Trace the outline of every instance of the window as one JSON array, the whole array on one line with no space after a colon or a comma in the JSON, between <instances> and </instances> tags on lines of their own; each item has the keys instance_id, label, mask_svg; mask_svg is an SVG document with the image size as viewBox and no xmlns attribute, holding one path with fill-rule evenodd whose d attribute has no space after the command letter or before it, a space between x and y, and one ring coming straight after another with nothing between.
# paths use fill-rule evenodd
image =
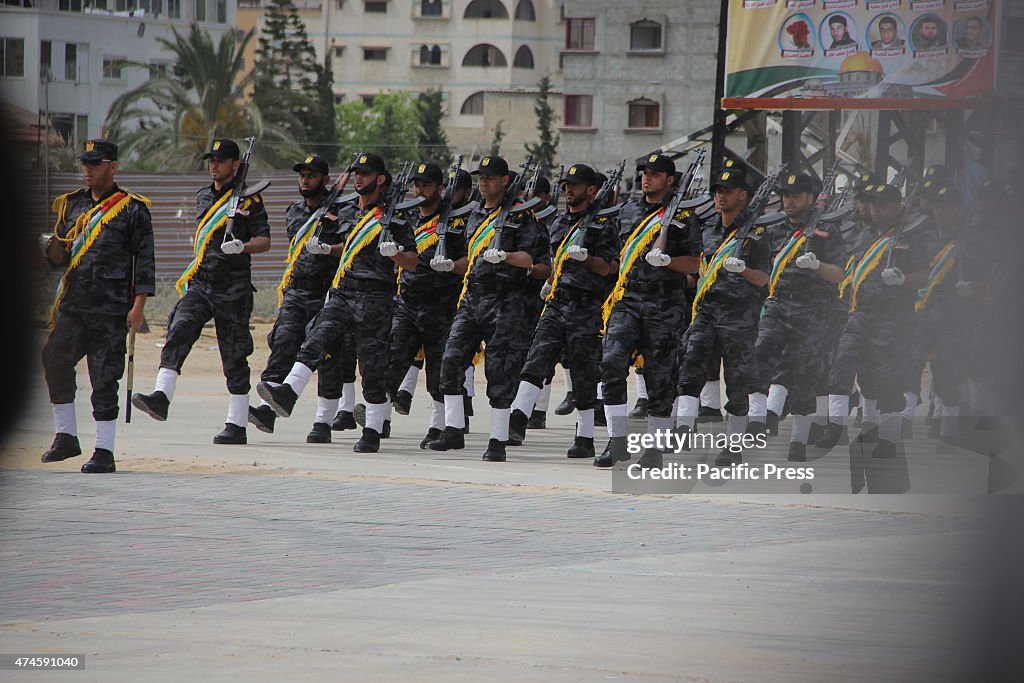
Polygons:
<instances>
[{"instance_id":1,"label":"window","mask_svg":"<svg viewBox=\"0 0 1024 683\"><path fill-rule=\"evenodd\" d=\"M364 3L364 9L365 13L387 13L387 4L386 0L366 0Z\"/></svg>"},{"instance_id":2,"label":"window","mask_svg":"<svg viewBox=\"0 0 1024 683\"><path fill-rule=\"evenodd\" d=\"M367 95L361 95L360 98L363 103L367 108L372 107L374 103L377 96L376 94L369 94Z\"/></svg>"},{"instance_id":3,"label":"window","mask_svg":"<svg viewBox=\"0 0 1024 683\"><path fill-rule=\"evenodd\" d=\"M206 0L194 0L194 7L195 13L194 17L196 21L206 21L207 15Z\"/></svg>"},{"instance_id":4,"label":"window","mask_svg":"<svg viewBox=\"0 0 1024 683\"><path fill-rule=\"evenodd\" d=\"M2 38L3 45L2 66L0 73L3 77L24 77L24 46L25 42L23 38Z\"/></svg>"},{"instance_id":5,"label":"window","mask_svg":"<svg viewBox=\"0 0 1024 683\"><path fill-rule=\"evenodd\" d=\"M149 66L149 73L150 79L165 78L169 75L169 64L165 62L151 62Z\"/></svg>"},{"instance_id":6,"label":"window","mask_svg":"<svg viewBox=\"0 0 1024 683\"><path fill-rule=\"evenodd\" d=\"M478 44L470 49L463 59L462 66L473 66L488 67L492 66L503 67L507 67L507 61L503 53L496 47L490 44Z\"/></svg>"},{"instance_id":7,"label":"window","mask_svg":"<svg viewBox=\"0 0 1024 683\"><path fill-rule=\"evenodd\" d=\"M167 13L169 18L176 19L180 19L182 15L181 8L181 0L167 0Z\"/></svg>"},{"instance_id":8,"label":"window","mask_svg":"<svg viewBox=\"0 0 1024 683\"><path fill-rule=\"evenodd\" d=\"M344 46L333 46L333 54L334 58L338 58L339 60L343 56L345 48Z\"/></svg>"},{"instance_id":9,"label":"window","mask_svg":"<svg viewBox=\"0 0 1024 683\"><path fill-rule=\"evenodd\" d=\"M443 6L441 0L421 0L420 5L420 16L427 17L441 17L443 14Z\"/></svg>"},{"instance_id":10,"label":"window","mask_svg":"<svg viewBox=\"0 0 1024 683\"><path fill-rule=\"evenodd\" d=\"M566 127L576 127L587 128L592 127L592 116L593 100L592 96L586 95L566 95L564 98L564 123Z\"/></svg>"},{"instance_id":11,"label":"window","mask_svg":"<svg viewBox=\"0 0 1024 683\"><path fill-rule=\"evenodd\" d=\"M566 24L566 50L593 51L595 48L595 40L596 22L594 18L568 18Z\"/></svg>"},{"instance_id":12,"label":"window","mask_svg":"<svg viewBox=\"0 0 1024 683\"><path fill-rule=\"evenodd\" d=\"M216 21L219 23L227 23L227 0L217 0L216 9L216 14L217 16Z\"/></svg>"},{"instance_id":13,"label":"window","mask_svg":"<svg viewBox=\"0 0 1024 683\"><path fill-rule=\"evenodd\" d=\"M532 0L519 0L515 10L514 19L522 21L536 21L536 15L534 6Z\"/></svg>"},{"instance_id":14,"label":"window","mask_svg":"<svg viewBox=\"0 0 1024 683\"><path fill-rule=\"evenodd\" d=\"M344 101L345 98L344 94L335 94L334 97L334 104L337 105L341 105Z\"/></svg>"},{"instance_id":15,"label":"window","mask_svg":"<svg viewBox=\"0 0 1024 683\"><path fill-rule=\"evenodd\" d=\"M77 55L78 48L77 44L71 43L65 44L65 60L64 80L71 81L76 81L78 76Z\"/></svg>"},{"instance_id":16,"label":"window","mask_svg":"<svg viewBox=\"0 0 1024 683\"><path fill-rule=\"evenodd\" d=\"M123 80L123 71L124 59L120 57L114 57L104 56L102 64L103 68L103 78L113 80Z\"/></svg>"},{"instance_id":17,"label":"window","mask_svg":"<svg viewBox=\"0 0 1024 683\"><path fill-rule=\"evenodd\" d=\"M499 0L472 0L467 7L464 13L464 19L508 19L509 15L507 10L503 3Z\"/></svg>"},{"instance_id":18,"label":"window","mask_svg":"<svg viewBox=\"0 0 1024 683\"><path fill-rule=\"evenodd\" d=\"M483 115L484 111L484 93L480 91L471 95L463 102L460 113L466 115Z\"/></svg>"},{"instance_id":19,"label":"window","mask_svg":"<svg viewBox=\"0 0 1024 683\"><path fill-rule=\"evenodd\" d=\"M518 48L514 57L513 67L518 68L534 69L534 60L531 49L526 45L523 45Z\"/></svg>"},{"instance_id":20,"label":"window","mask_svg":"<svg viewBox=\"0 0 1024 683\"><path fill-rule=\"evenodd\" d=\"M88 115L75 115L75 140L76 144L80 141L85 141L89 139L88 128Z\"/></svg>"},{"instance_id":21,"label":"window","mask_svg":"<svg viewBox=\"0 0 1024 683\"><path fill-rule=\"evenodd\" d=\"M662 42L662 25L656 22L644 19L630 25L630 51L660 51L663 49Z\"/></svg>"},{"instance_id":22,"label":"window","mask_svg":"<svg viewBox=\"0 0 1024 683\"><path fill-rule=\"evenodd\" d=\"M652 100L645 98L640 98L628 102L628 128L633 129L660 129L661 125L660 120L660 105Z\"/></svg>"},{"instance_id":23,"label":"window","mask_svg":"<svg viewBox=\"0 0 1024 683\"><path fill-rule=\"evenodd\" d=\"M386 61L388 48L386 47L367 47L363 49L363 55L364 61Z\"/></svg>"},{"instance_id":24,"label":"window","mask_svg":"<svg viewBox=\"0 0 1024 683\"><path fill-rule=\"evenodd\" d=\"M52 42L44 40L40 44L40 77L46 80L53 80L52 63L52 55L53 49Z\"/></svg>"},{"instance_id":25,"label":"window","mask_svg":"<svg viewBox=\"0 0 1024 683\"><path fill-rule=\"evenodd\" d=\"M59 11L82 12L83 8L83 4L82 0L59 0L58 7Z\"/></svg>"},{"instance_id":26,"label":"window","mask_svg":"<svg viewBox=\"0 0 1024 683\"><path fill-rule=\"evenodd\" d=\"M76 145L88 139L88 116L69 113L51 113L51 124L54 130L67 141Z\"/></svg>"},{"instance_id":27,"label":"window","mask_svg":"<svg viewBox=\"0 0 1024 683\"><path fill-rule=\"evenodd\" d=\"M425 45L421 45L419 51L419 58L418 65L423 66L442 66L442 52L440 46L436 45L431 46Z\"/></svg>"}]
</instances>

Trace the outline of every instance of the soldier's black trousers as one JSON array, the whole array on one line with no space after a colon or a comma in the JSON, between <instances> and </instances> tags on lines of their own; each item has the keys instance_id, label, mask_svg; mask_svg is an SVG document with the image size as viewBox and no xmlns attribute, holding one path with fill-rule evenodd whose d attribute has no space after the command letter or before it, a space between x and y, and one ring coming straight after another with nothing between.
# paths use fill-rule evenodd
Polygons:
<instances>
[{"instance_id":1,"label":"soldier's black trousers","mask_svg":"<svg viewBox=\"0 0 1024 683\"><path fill-rule=\"evenodd\" d=\"M443 394L440 388L441 367L445 344L450 332L456 310L458 290L439 299L433 299L428 303L420 303L414 298L401 294L397 299L391 325L388 375L387 380L388 391L392 396L396 394L403 379L421 347L423 348L426 373L426 388L434 401L443 402Z\"/></svg>"},{"instance_id":2,"label":"soldier's black trousers","mask_svg":"<svg viewBox=\"0 0 1024 683\"><path fill-rule=\"evenodd\" d=\"M719 354L723 362L727 398L726 411L734 415L746 415L748 410L748 395L757 380L757 367L754 355L754 345L757 338L759 304L742 304L704 300L685 335L682 348L683 360L677 390L678 395L698 397L706 379L707 358Z\"/></svg>"},{"instance_id":3,"label":"soldier's black trousers","mask_svg":"<svg viewBox=\"0 0 1024 683\"><path fill-rule=\"evenodd\" d=\"M520 378L540 388L550 378L559 360L570 372L576 408L581 411L594 408L601 358L602 299L596 294L588 301L571 301L557 289L555 296L545 307L538 323Z\"/></svg>"},{"instance_id":4,"label":"soldier's black trousers","mask_svg":"<svg viewBox=\"0 0 1024 683\"><path fill-rule=\"evenodd\" d=\"M246 278L218 288L198 280L191 281L185 294L175 305L170 314L165 345L161 354L160 367L171 369L179 373L195 342L199 339L204 325L212 318L215 325L217 340L228 391L232 395L248 394L250 390L250 371L248 360L254 349L249 323L253 305L253 287Z\"/></svg>"},{"instance_id":5,"label":"soldier's black trousers","mask_svg":"<svg viewBox=\"0 0 1024 683\"><path fill-rule=\"evenodd\" d=\"M655 294L641 295L627 290L622 299L615 304L608 321L602 346L601 379L604 384L603 400L606 405L619 405L627 403L627 384L629 368L635 351L643 357L643 375L647 389L649 414L656 417L670 417L674 394L677 356L681 331L686 328L687 316L685 297L681 289L677 294L659 295Z\"/></svg>"},{"instance_id":6,"label":"soldier's black trousers","mask_svg":"<svg viewBox=\"0 0 1024 683\"><path fill-rule=\"evenodd\" d=\"M914 359L910 369L912 383L916 375L919 390L921 373L925 362L930 362L933 392L941 398L944 405L952 407L958 406L962 400L960 386L969 376L971 368L968 360L971 354L970 337L975 332L970 322L971 316L963 315L955 316L939 310L926 309L918 315L915 334Z\"/></svg>"},{"instance_id":7,"label":"soldier's black trousers","mask_svg":"<svg viewBox=\"0 0 1024 683\"><path fill-rule=\"evenodd\" d=\"M864 397L877 400L877 409L883 413L901 412L905 406L904 391L914 323L913 311L870 312L858 310L850 313L839 340L829 377L829 394L850 395L855 378Z\"/></svg>"},{"instance_id":8,"label":"soldier's black trousers","mask_svg":"<svg viewBox=\"0 0 1024 683\"><path fill-rule=\"evenodd\" d=\"M521 289L513 289L489 293L467 293L455 316L443 354L440 381L441 394L454 395L463 393L465 373L478 349L481 341L485 343L484 369L487 382L487 394L491 408L508 409L516 393L517 383L527 351L523 333L525 306Z\"/></svg>"},{"instance_id":9,"label":"soldier's black trousers","mask_svg":"<svg viewBox=\"0 0 1024 683\"><path fill-rule=\"evenodd\" d=\"M261 376L262 381L280 383L286 378L307 335L307 327L323 308L326 292L289 288L285 292L273 327L267 338L270 353L266 367ZM336 344L332 352L320 364L318 371L318 395L325 398L334 399L340 398L343 381L341 357L344 351L341 344ZM354 381L354 369L352 369L353 378L347 381Z\"/></svg>"},{"instance_id":10,"label":"soldier's black trousers","mask_svg":"<svg viewBox=\"0 0 1024 683\"><path fill-rule=\"evenodd\" d=\"M764 311L758 325L755 353L758 377L751 391L767 394L771 383L777 382L787 386L792 413L798 415L813 415L816 408L816 396L827 394L827 377L825 373L823 348L827 333L827 325L831 304L829 300L803 301L768 299L765 304Z\"/></svg>"},{"instance_id":11,"label":"soldier's black trousers","mask_svg":"<svg viewBox=\"0 0 1024 683\"><path fill-rule=\"evenodd\" d=\"M387 402L388 341L394 306L394 293L390 291L370 291L336 290L317 318L316 322L299 351L295 360L318 371L327 354L340 347L354 348L362 380L362 396L367 403L378 404ZM350 365L343 356L340 360L343 378L347 381Z\"/></svg>"},{"instance_id":12,"label":"soldier's black trousers","mask_svg":"<svg viewBox=\"0 0 1024 683\"><path fill-rule=\"evenodd\" d=\"M86 356L92 391L93 418L97 421L116 420L119 414L118 383L125 369L127 328L125 316L87 315L61 311L41 353L51 403L60 404L73 403L77 387L75 365Z\"/></svg>"}]
</instances>

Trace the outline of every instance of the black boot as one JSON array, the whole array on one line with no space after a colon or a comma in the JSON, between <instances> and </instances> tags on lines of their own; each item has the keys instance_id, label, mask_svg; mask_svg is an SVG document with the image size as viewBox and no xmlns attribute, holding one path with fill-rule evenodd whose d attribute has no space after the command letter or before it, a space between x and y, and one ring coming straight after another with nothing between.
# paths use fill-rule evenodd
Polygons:
<instances>
[{"instance_id":1,"label":"black boot","mask_svg":"<svg viewBox=\"0 0 1024 683\"><path fill-rule=\"evenodd\" d=\"M411 410L412 394L404 390L399 390L394 397L392 403L394 411L401 415L409 415Z\"/></svg>"},{"instance_id":2,"label":"black boot","mask_svg":"<svg viewBox=\"0 0 1024 683\"><path fill-rule=\"evenodd\" d=\"M595 426L607 426L607 421L604 409L603 400L597 399L594 403L594 420Z\"/></svg>"},{"instance_id":3,"label":"black boot","mask_svg":"<svg viewBox=\"0 0 1024 683\"><path fill-rule=\"evenodd\" d=\"M464 406L464 414L466 418L474 416L472 397L465 395L463 396Z\"/></svg>"},{"instance_id":4,"label":"black boot","mask_svg":"<svg viewBox=\"0 0 1024 683\"><path fill-rule=\"evenodd\" d=\"M430 450L440 451L457 450L465 448L464 436L461 429L453 427L446 426L441 434L436 440L432 441L427 445Z\"/></svg>"},{"instance_id":5,"label":"black boot","mask_svg":"<svg viewBox=\"0 0 1024 683\"><path fill-rule=\"evenodd\" d=\"M387 419L383 423L382 430L380 436L383 440L391 437L391 420Z\"/></svg>"},{"instance_id":6,"label":"black boot","mask_svg":"<svg viewBox=\"0 0 1024 683\"><path fill-rule=\"evenodd\" d=\"M817 422L812 422L809 428L808 441L809 444L814 444L825 434L825 427Z\"/></svg>"},{"instance_id":7,"label":"black boot","mask_svg":"<svg viewBox=\"0 0 1024 683\"><path fill-rule=\"evenodd\" d=\"M727 467L743 463L742 453L730 451L728 447L721 450L714 463L716 467Z\"/></svg>"},{"instance_id":8,"label":"black boot","mask_svg":"<svg viewBox=\"0 0 1024 683\"><path fill-rule=\"evenodd\" d=\"M895 458L897 454L896 446L893 442L883 439L879 439L871 455L874 458Z\"/></svg>"},{"instance_id":9,"label":"black boot","mask_svg":"<svg viewBox=\"0 0 1024 683\"><path fill-rule=\"evenodd\" d=\"M306 438L307 443L332 443L331 427L326 423L317 422L313 424L311 429Z\"/></svg>"},{"instance_id":10,"label":"black boot","mask_svg":"<svg viewBox=\"0 0 1024 683\"><path fill-rule=\"evenodd\" d=\"M420 449L427 449L430 443L440 438L442 434L441 430L436 428L430 427L426 435L421 441L419 445Z\"/></svg>"},{"instance_id":11,"label":"black boot","mask_svg":"<svg viewBox=\"0 0 1024 683\"><path fill-rule=\"evenodd\" d=\"M470 421L469 416L465 416L465 427L461 429L462 434L465 435L470 433Z\"/></svg>"},{"instance_id":12,"label":"black boot","mask_svg":"<svg viewBox=\"0 0 1024 683\"><path fill-rule=\"evenodd\" d=\"M567 458L595 458L594 438L590 437L584 437L576 436L573 445L567 450Z\"/></svg>"},{"instance_id":13,"label":"black boot","mask_svg":"<svg viewBox=\"0 0 1024 683\"><path fill-rule=\"evenodd\" d=\"M490 462L506 462L506 452L504 442L497 439L491 438L489 440L487 448L482 457L482 460Z\"/></svg>"},{"instance_id":14,"label":"black boot","mask_svg":"<svg viewBox=\"0 0 1024 683\"><path fill-rule=\"evenodd\" d=\"M362 435L353 447L353 452L366 453L375 453L379 451L380 443L380 434L372 428L364 427L362 431Z\"/></svg>"},{"instance_id":15,"label":"black boot","mask_svg":"<svg viewBox=\"0 0 1024 683\"><path fill-rule=\"evenodd\" d=\"M284 383L280 384L264 382L260 382L257 386L257 394L272 407L278 416L285 417L289 417L294 407L298 397L290 385Z\"/></svg>"},{"instance_id":16,"label":"black boot","mask_svg":"<svg viewBox=\"0 0 1024 683\"><path fill-rule=\"evenodd\" d=\"M83 464L81 468L81 473L114 473L116 470L113 453L109 450L97 448L89 461Z\"/></svg>"},{"instance_id":17,"label":"black boot","mask_svg":"<svg viewBox=\"0 0 1024 683\"><path fill-rule=\"evenodd\" d=\"M249 406L248 411L248 422L254 425L259 431L272 434L274 431L274 427L277 415L270 405L255 407Z\"/></svg>"},{"instance_id":18,"label":"black boot","mask_svg":"<svg viewBox=\"0 0 1024 683\"><path fill-rule=\"evenodd\" d=\"M608 442L603 452L594 459L593 466L601 468L609 468L614 466L618 462L622 462L630 460L626 445L626 437L611 437Z\"/></svg>"},{"instance_id":19,"label":"black boot","mask_svg":"<svg viewBox=\"0 0 1024 683\"><path fill-rule=\"evenodd\" d=\"M778 432L780 419L779 415L768 409L766 417L766 431L768 435L774 437L778 436Z\"/></svg>"},{"instance_id":20,"label":"black boot","mask_svg":"<svg viewBox=\"0 0 1024 683\"><path fill-rule=\"evenodd\" d=\"M528 429L546 429L546 411L533 410L531 415L527 424Z\"/></svg>"},{"instance_id":21,"label":"black boot","mask_svg":"<svg viewBox=\"0 0 1024 683\"><path fill-rule=\"evenodd\" d=\"M806 462L806 444L794 441L790 442L787 460L791 462Z\"/></svg>"},{"instance_id":22,"label":"black boot","mask_svg":"<svg viewBox=\"0 0 1024 683\"><path fill-rule=\"evenodd\" d=\"M51 446L42 456L41 460L43 463L58 462L80 455L82 453L78 437L62 432L56 434L53 442Z\"/></svg>"},{"instance_id":23,"label":"black boot","mask_svg":"<svg viewBox=\"0 0 1024 683\"><path fill-rule=\"evenodd\" d=\"M724 421L724 417L720 409L713 408L708 406L700 405L698 412L698 423L719 423Z\"/></svg>"},{"instance_id":24,"label":"black boot","mask_svg":"<svg viewBox=\"0 0 1024 683\"><path fill-rule=\"evenodd\" d=\"M824 428L822 434L817 440L812 442L814 447L823 449L830 450L840 443L848 440L846 427L836 422L829 421Z\"/></svg>"},{"instance_id":25,"label":"black boot","mask_svg":"<svg viewBox=\"0 0 1024 683\"><path fill-rule=\"evenodd\" d=\"M332 423L331 428L334 431L340 431L353 430L357 428L357 424L354 417L353 413L349 411L339 410Z\"/></svg>"},{"instance_id":26,"label":"black boot","mask_svg":"<svg viewBox=\"0 0 1024 683\"><path fill-rule=\"evenodd\" d=\"M574 392L570 391L569 390L559 405L555 408L554 412L556 415L563 416L568 415L575 410L575 401Z\"/></svg>"},{"instance_id":27,"label":"black boot","mask_svg":"<svg viewBox=\"0 0 1024 683\"><path fill-rule=\"evenodd\" d=\"M643 469L659 469L663 467L663 455L660 450L652 448L647 448L641 456L638 461L639 466Z\"/></svg>"},{"instance_id":28,"label":"black boot","mask_svg":"<svg viewBox=\"0 0 1024 683\"><path fill-rule=\"evenodd\" d=\"M509 433L508 446L521 446L525 439L526 431L529 419L525 413L518 409L513 409L510 414L509 421Z\"/></svg>"},{"instance_id":29,"label":"black boot","mask_svg":"<svg viewBox=\"0 0 1024 683\"><path fill-rule=\"evenodd\" d=\"M691 451L691 446L690 439L685 436L691 432L690 427L684 424L678 424L673 431L682 439L678 442L680 445L680 451L684 451L688 452Z\"/></svg>"},{"instance_id":30,"label":"black boot","mask_svg":"<svg viewBox=\"0 0 1024 683\"><path fill-rule=\"evenodd\" d=\"M756 436L760 434L767 434L767 427L766 423L759 420L752 420L747 423L745 434Z\"/></svg>"},{"instance_id":31,"label":"black boot","mask_svg":"<svg viewBox=\"0 0 1024 683\"><path fill-rule=\"evenodd\" d=\"M225 429L213 437L213 443L221 445L243 445L247 443L246 428L238 426L232 423L225 423Z\"/></svg>"},{"instance_id":32,"label":"black boot","mask_svg":"<svg viewBox=\"0 0 1024 683\"><path fill-rule=\"evenodd\" d=\"M160 421L166 421L168 413L169 404L169 400L165 394L161 391L155 391L151 394L134 393L131 399L132 405L150 416L154 419Z\"/></svg>"},{"instance_id":33,"label":"black boot","mask_svg":"<svg viewBox=\"0 0 1024 683\"><path fill-rule=\"evenodd\" d=\"M648 411L649 399L645 398L638 398L633 408L628 415L629 418L638 419L643 419L648 417Z\"/></svg>"},{"instance_id":34,"label":"black boot","mask_svg":"<svg viewBox=\"0 0 1024 683\"><path fill-rule=\"evenodd\" d=\"M901 439L905 441L913 439L913 423L911 419L902 416L901 421Z\"/></svg>"}]
</instances>

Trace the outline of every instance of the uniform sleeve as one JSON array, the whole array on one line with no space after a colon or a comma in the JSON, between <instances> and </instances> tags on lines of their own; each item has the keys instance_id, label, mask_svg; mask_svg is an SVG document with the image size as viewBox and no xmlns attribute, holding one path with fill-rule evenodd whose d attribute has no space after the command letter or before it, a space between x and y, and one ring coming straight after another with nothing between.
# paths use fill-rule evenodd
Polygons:
<instances>
[{"instance_id":1,"label":"uniform sleeve","mask_svg":"<svg viewBox=\"0 0 1024 683\"><path fill-rule=\"evenodd\" d=\"M536 264L541 257L541 238L536 220L532 213L526 213L522 218L518 226L508 225L503 232L512 232L515 238L504 243L511 243L513 248L502 247L506 252L521 251L529 253ZM545 253L549 250L545 243L542 248Z\"/></svg>"},{"instance_id":2,"label":"uniform sleeve","mask_svg":"<svg viewBox=\"0 0 1024 683\"><path fill-rule=\"evenodd\" d=\"M699 256L702 247L699 223L695 215L691 214L684 217L680 215L675 223L682 226L673 225L669 226L669 236L666 246L666 253L670 256Z\"/></svg>"},{"instance_id":3,"label":"uniform sleeve","mask_svg":"<svg viewBox=\"0 0 1024 683\"><path fill-rule=\"evenodd\" d=\"M249 214L246 218L250 239L257 237L265 237L270 238L271 234L269 222L269 217L262 199L261 195L257 194L252 197L248 207Z\"/></svg>"},{"instance_id":4,"label":"uniform sleeve","mask_svg":"<svg viewBox=\"0 0 1024 683\"><path fill-rule=\"evenodd\" d=\"M407 220L401 220L399 221L394 221L391 226L391 232L395 242L401 246L408 252L416 253L416 244L412 224Z\"/></svg>"},{"instance_id":5,"label":"uniform sleeve","mask_svg":"<svg viewBox=\"0 0 1024 683\"><path fill-rule=\"evenodd\" d=\"M834 227L829 230L829 236L823 242L823 253L816 254L820 262L831 264L844 268L849 256L843 237L837 227Z\"/></svg>"},{"instance_id":6,"label":"uniform sleeve","mask_svg":"<svg viewBox=\"0 0 1024 683\"><path fill-rule=\"evenodd\" d=\"M747 241L745 262L748 267L757 270L770 273L772 264L770 249L771 250L770 239L766 231L760 235L750 237Z\"/></svg>"},{"instance_id":7,"label":"uniform sleeve","mask_svg":"<svg viewBox=\"0 0 1024 683\"><path fill-rule=\"evenodd\" d=\"M552 251L550 243L550 234L546 225L542 221L537 221L538 234L538 238L535 250L534 263L539 264L552 265Z\"/></svg>"},{"instance_id":8,"label":"uniform sleeve","mask_svg":"<svg viewBox=\"0 0 1024 683\"><path fill-rule=\"evenodd\" d=\"M445 237L448 258L454 261L467 256L467 246L466 223L465 218L457 218L453 220L452 225Z\"/></svg>"},{"instance_id":9,"label":"uniform sleeve","mask_svg":"<svg viewBox=\"0 0 1024 683\"><path fill-rule=\"evenodd\" d=\"M130 230L129 245L135 260L133 290L134 295L143 294L151 297L156 292L155 285L156 280L154 235L149 208L141 202L133 202L135 210Z\"/></svg>"},{"instance_id":10,"label":"uniform sleeve","mask_svg":"<svg viewBox=\"0 0 1024 683\"><path fill-rule=\"evenodd\" d=\"M602 258L607 262L611 264L618 260L621 247L619 241L617 221L613 218L605 218L600 224L600 229L592 250L592 255Z\"/></svg>"}]
</instances>

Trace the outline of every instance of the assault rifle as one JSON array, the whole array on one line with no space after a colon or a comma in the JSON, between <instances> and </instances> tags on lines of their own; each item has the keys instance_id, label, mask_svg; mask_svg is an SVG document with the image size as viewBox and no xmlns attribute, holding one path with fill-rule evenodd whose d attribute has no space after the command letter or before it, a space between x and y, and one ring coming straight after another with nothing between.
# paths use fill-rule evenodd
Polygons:
<instances>
[{"instance_id":1,"label":"assault rifle","mask_svg":"<svg viewBox=\"0 0 1024 683\"><path fill-rule=\"evenodd\" d=\"M396 213L418 207L426 201L426 197L420 196L403 203L402 199L406 193L414 165L414 162L405 162L400 171L389 187L387 198L387 206L381 221L381 230L378 240L378 249L382 244L395 241L390 228Z\"/></svg>"},{"instance_id":2,"label":"assault rifle","mask_svg":"<svg viewBox=\"0 0 1024 683\"><path fill-rule=\"evenodd\" d=\"M222 243L234 240L233 229L236 215L248 215L246 211L239 210L240 201L244 198L257 194L271 185L270 180L264 179L251 188L244 188L250 165L250 161L256 140L256 136L245 138L249 144L248 148L241 158L239 166L232 179L232 195L228 201L227 218L227 223Z\"/></svg>"},{"instance_id":3,"label":"assault rifle","mask_svg":"<svg viewBox=\"0 0 1024 683\"><path fill-rule=\"evenodd\" d=\"M734 252L739 258L743 243L747 238L755 225L763 225L768 216L759 219L760 214L768 203L778 183L778 179L787 171L789 165L784 163L771 175L766 177L757 190L746 209L747 213L745 218L736 230L736 238L737 246Z\"/></svg>"},{"instance_id":4,"label":"assault rifle","mask_svg":"<svg viewBox=\"0 0 1024 683\"><path fill-rule=\"evenodd\" d=\"M887 252L885 269L891 269L893 263L895 250L903 233L913 230L926 220L926 215L914 216L914 221L910 222L909 217L905 218L901 217L899 224L896 228L890 242ZM904 208L904 215L915 200L921 185L920 183L914 183L907 195L906 199L903 204Z\"/></svg>"},{"instance_id":5,"label":"assault rifle","mask_svg":"<svg viewBox=\"0 0 1024 683\"><path fill-rule=\"evenodd\" d=\"M435 257L442 259L447 259L446 246L446 237L451 227L452 220L468 213L479 205L474 202L470 202L463 207L455 208L453 201L456 183L463 159L463 155L459 155L449 169L448 178L441 201L441 211L436 230L438 240Z\"/></svg>"},{"instance_id":6,"label":"assault rifle","mask_svg":"<svg viewBox=\"0 0 1024 683\"><path fill-rule=\"evenodd\" d=\"M564 178L565 170L564 164L559 167L559 173L553 184L550 195L549 205L544 209L536 213L537 220L543 220L558 211L558 204L562 182Z\"/></svg>"},{"instance_id":7,"label":"assault rifle","mask_svg":"<svg viewBox=\"0 0 1024 683\"><path fill-rule=\"evenodd\" d=\"M337 203L345 203L356 200L359 196L358 193L351 193L339 199L338 196L345 187L350 179L351 173L346 170L332 186L324 200L320 205L315 212L316 221L312 239L318 239L323 230L323 218L330 208ZM359 153L355 153L352 158L358 158Z\"/></svg>"},{"instance_id":8,"label":"assault rifle","mask_svg":"<svg viewBox=\"0 0 1024 683\"><path fill-rule=\"evenodd\" d=\"M601 229L599 219L617 215L621 209L621 205L617 205L607 208L602 208L615 191L623 175L626 162L624 158L616 168L608 171L606 180L602 185L594 199L588 206L580 222L582 229L577 232L575 237L565 246L572 246L581 241L585 244L590 229Z\"/></svg>"},{"instance_id":9,"label":"assault rifle","mask_svg":"<svg viewBox=\"0 0 1024 683\"><path fill-rule=\"evenodd\" d=\"M700 190L703 181L702 166L706 153L706 148L701 147L694 160L676 182L665 206L664 224L652 248L663 249L667 246L668 227L673 224L676 213L681 210L692 209L704 204L709 200L709 196Z\"/></svg>"},{"instance_id":10,"label":"assault rifle","mask_svg":"<svg viewBox=\"0 0 1024 683\"><path fill-rule=\"evenodd\" d=\"M494 235L491 242L492 248L500 250L502 233L511 215L524 213L531 210L540 203L541 199L534 197L520 203L518 197L524 186L524 178L534 172L533 155L528 155L525 161L521 166L522 171L516 175L508 187L497 215L494 221Z\"/></svg>"}]
</instances>

